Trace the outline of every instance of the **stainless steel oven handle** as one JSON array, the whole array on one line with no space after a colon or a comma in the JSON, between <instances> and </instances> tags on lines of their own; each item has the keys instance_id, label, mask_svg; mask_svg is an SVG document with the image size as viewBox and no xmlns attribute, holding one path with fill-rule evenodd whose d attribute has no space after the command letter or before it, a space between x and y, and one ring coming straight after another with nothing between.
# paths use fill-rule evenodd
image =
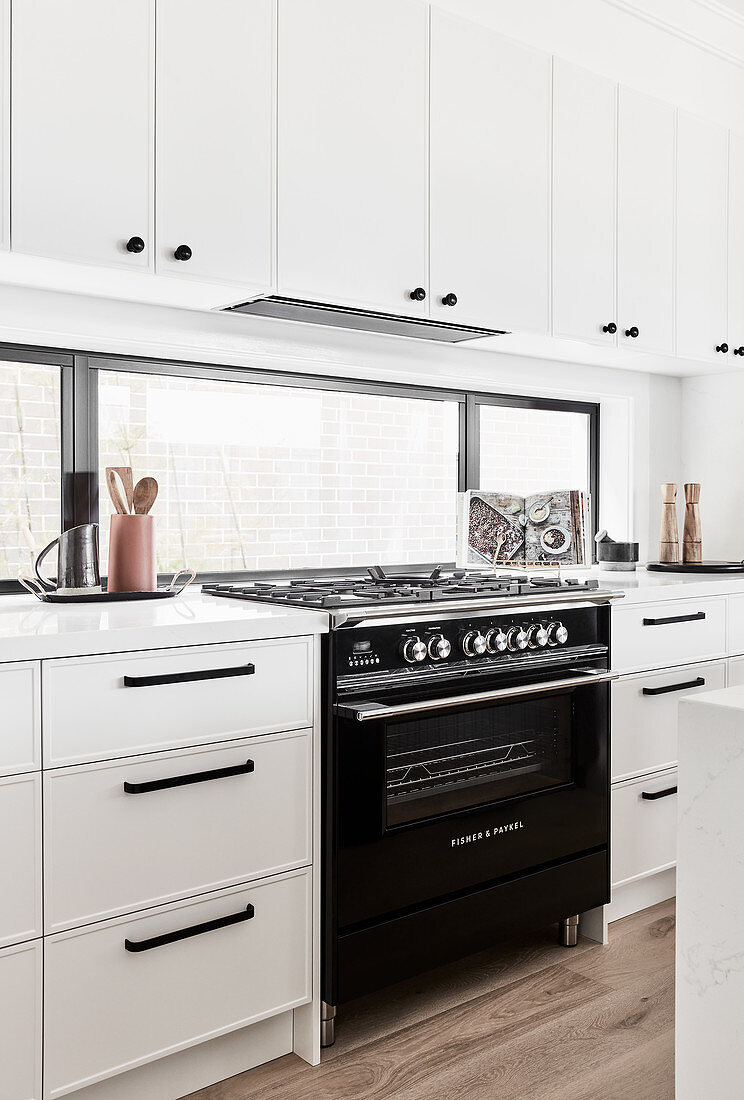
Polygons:
<instances>
[{"instance_id":1,"label":"stainless steel oven handle","mask_svg":"<svg viewBox=\"0 0 744 1100\"><path fill-rule=\"evenodd\" d=\"M550 693L570 688L585 686L590 683L602 683L618 679L619 674L607 671L597 671L585 670L571 677L537 684L524 685L483 692L416 701L394 705L372 702L366 702L358 704L336 704L333 711L338 717L352 718L362 722L454 707L481 702L496 701L533 695Z\"/></svg>"}]
</instances>

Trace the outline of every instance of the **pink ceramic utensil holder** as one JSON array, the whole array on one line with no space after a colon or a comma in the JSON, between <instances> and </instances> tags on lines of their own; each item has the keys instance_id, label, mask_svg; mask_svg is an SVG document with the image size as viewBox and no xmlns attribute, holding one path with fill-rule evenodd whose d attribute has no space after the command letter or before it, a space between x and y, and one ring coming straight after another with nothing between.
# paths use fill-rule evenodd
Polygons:
<instances>
[{"instance_id":1,"label":"pink ceramic utensil holder","mask_svg":"<svg viewBox=\"0 0 744 1100\"><path fill-rule=\"evenodd\" d=\"M154 517L147 514L117 514L110 515L109 561L107 587L108 592L120 592L155 591L157 587Z\"/></svg>"}]
</instances>

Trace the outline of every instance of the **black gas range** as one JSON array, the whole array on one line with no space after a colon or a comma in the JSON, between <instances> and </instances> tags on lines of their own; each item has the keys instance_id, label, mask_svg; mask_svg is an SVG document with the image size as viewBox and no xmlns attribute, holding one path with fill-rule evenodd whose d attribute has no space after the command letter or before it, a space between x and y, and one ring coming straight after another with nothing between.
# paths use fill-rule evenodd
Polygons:
<instances>
[{"instance_id":1,"label":"black gas range","mask_svg":"<svg viewBox=\"0 0 744 1100\"><path fill-rule=\"evenodd\" d=\"M376 566L363 576L262 581L233 585L204 585L215 596L325 609L332 629L325 641L323 821L323 1044L333 1043L336 1006L376 989L486 947L513 933L558 922L565 945L575 944L579 914L609 901L609 658L611 593L592 579L438 569L427 573L388 573Z\"/></svg>"}]
</instances>

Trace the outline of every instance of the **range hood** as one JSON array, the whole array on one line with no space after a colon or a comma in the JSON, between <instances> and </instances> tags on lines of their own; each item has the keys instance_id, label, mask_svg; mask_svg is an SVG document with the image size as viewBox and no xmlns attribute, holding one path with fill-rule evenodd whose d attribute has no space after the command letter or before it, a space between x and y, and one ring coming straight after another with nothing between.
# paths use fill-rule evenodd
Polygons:
<instances>
[{"instance_id":1,"label":"range hood","mask_svg":"<svg viewBox=\"0 0 744 1100\"><path fill-rule=\"evenodd\" d=\"M270 296L230 307L228 311L313 324L443 342L458 342L505 334L505 330L489 329L416 317L402 316L278 296Z\"/></svg>"}]
</instances>

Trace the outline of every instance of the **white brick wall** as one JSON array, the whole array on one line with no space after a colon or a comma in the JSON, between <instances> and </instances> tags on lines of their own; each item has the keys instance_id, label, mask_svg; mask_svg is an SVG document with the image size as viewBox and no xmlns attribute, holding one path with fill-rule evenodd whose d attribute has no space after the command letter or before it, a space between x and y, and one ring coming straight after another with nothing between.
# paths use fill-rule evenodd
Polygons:
<instances>
[{"instance_id":1,"label":"white brick wall","mask_svg":"<svg viewBox=\"0 0 744 1100\"><path fill-rule=\"evenodd\" d=\"M511 492L526 495L554 489L588 489L589 451L588 418L585 414L492 405L481 405L480 413L480 489Z\"/></svg>"}]
</instances>

